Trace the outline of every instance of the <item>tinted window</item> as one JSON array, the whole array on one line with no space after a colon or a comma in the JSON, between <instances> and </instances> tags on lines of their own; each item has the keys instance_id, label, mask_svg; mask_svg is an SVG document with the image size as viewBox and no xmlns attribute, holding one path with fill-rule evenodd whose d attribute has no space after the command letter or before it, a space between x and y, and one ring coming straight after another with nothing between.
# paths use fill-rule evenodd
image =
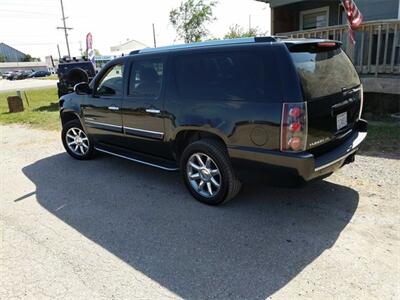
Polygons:
<instances>
[{"instance_id":1,"label":"tinted window","mask_svg":"<svg viewBox=\"0 0 400 300\"><path fill-rule=\"evenodd\" d=\"M264 57L258 52L242 52L207 53L179 56L175 60L174 66L175 70L177 87L179 93L182 98L200 99L247 100L267 99L267 81L270 80Z\"/></svg>"},{"instance_id":2,"label":"tinted window","mask_svg":"<svg viewBox=\"0 0 400 300\"><path fill-rule=\"evenodd\" d=\"M97 88L97 94L101 96L121 96L123 93L123 65L121 64L117 64L119 65L112 66L106 73L101 80Z\"/></svg>"},{"instance_id":3,"label":"tinted window","mask_svg":"<svg viewBox=\"0 0 400 300\"><path fill-rule=\"evenodd\" d=\"M155 98L159 96L161 88L162 83L163 71L163 62L159 59L148 59L150 60L135 61L132 68L130 76L129 91L129 95L137 97L144 97Z\"/></svg>"},{"instance_id":4,"label":"tinted window","mask_svg":"<svg viewBox=\"0 0 400 300\"><path fill-rule=\"evenodd\" d=\"M299 75L306 98L316 98L334 94L342 91L342 88L351 88L361 84L357 73L351 61L341 49L332 50L319 52L309 52L305 51L299 52L292 52L291 54Z\"/></svg>"}]
</instances>

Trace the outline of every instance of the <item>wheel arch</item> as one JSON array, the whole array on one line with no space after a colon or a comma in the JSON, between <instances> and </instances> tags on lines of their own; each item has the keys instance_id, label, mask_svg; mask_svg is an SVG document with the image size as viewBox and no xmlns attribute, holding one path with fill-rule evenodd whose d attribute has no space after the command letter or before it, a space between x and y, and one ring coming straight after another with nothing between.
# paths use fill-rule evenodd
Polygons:
<instances>
[{"instance_id":1,"label":"wheel arch","mask_svg":"<svg viewBox=\"0 0 400 300\"><path fill-rule=\"evenodd\" d=\"M81 124L83 127L84 125L78 113L74 111L70 110L63 110L60 112L60 116L62 125L63 126L67 123L73 120L78 120Z\"/></svg>"},{"instance_id":2,"label":"wheel arch","mask_svg":"<svg viewBox=\"0 0 400 300\"><path fill-rule=\"evenodd\" d=\"M221 134L217 132L213 131L204 130L200 130L196 128L186 128L178 131L174 136L172 146L172 150L176 158L178 161L180 157L185 148L190 144L198 140L205 139L212 139L217 140L227 148L227 139Z\"/></svg>"}]
</instances>

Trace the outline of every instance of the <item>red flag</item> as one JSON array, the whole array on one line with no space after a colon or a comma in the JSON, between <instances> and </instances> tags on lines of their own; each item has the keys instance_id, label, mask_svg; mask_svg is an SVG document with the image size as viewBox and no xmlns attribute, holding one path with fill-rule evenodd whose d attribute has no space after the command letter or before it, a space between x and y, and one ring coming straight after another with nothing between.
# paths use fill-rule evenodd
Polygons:
<instances>
[{"instance_id":1,"label":"red flag","mask_svg":"<svg viewBox=\"0 0 400 300\"><path fill-rule=\"evenodd\" d=\"M363 20L363 16L357 7L353 0L342 0L342 3L346 14L349 27L349 37L352 43L355 44L355 37L353 29L354 30L355 30L361 25Z\"/></svg>"}]
</instances>

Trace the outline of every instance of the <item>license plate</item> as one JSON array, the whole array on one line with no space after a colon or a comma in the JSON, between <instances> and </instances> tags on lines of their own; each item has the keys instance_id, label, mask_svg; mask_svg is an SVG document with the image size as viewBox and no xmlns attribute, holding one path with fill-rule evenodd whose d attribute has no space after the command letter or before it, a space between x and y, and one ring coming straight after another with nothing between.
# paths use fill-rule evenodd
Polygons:
<instances>
[{"instance_id":1,"label":"license plate","mask_svg":"<svg viewBox=\"0 0 400 300\"><path fill-rule=\"evenodd\" d=\"M347 126L347 112L344 112L337 115L337 130L339 130Z\"/></svg>"}]
</instances>

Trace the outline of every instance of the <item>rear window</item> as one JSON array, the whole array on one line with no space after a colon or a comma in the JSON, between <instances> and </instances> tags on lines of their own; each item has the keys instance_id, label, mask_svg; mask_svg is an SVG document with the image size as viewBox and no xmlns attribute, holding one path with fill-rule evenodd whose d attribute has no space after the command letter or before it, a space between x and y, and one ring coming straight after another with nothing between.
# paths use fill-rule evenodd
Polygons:
<instances>
[{"instance_id":1,"label":"rear window","mask_svg":"<svg viewBox=\"0 0 400 300\"><path fill-rule=\"evenodd\" d=\"M352 88L360 84L360 81L357 73L352 63L345 53L340 48L326 51L312 51L308 52L303 49L301 51L291 50L291 55L298 72L306 99L318 98L334 94L340 92L344 89Z\"/></svg>"},{"instance_id":2,"label":"rear window","mask_svg":"<svg viewBox=\"0 0 400 300\"><path fill-rule=\"evenodd\" d=\"M279 95L274 80L273 71L274 69L273 62L268 62L269 58L263 53L256 51L240 51L236 52L227 52L205 53L177 56L174 65L178 92L181 98L185 99L208 100L240 100L261 101L267 99L279 99Z\"/></svg>"}]
</instances>

